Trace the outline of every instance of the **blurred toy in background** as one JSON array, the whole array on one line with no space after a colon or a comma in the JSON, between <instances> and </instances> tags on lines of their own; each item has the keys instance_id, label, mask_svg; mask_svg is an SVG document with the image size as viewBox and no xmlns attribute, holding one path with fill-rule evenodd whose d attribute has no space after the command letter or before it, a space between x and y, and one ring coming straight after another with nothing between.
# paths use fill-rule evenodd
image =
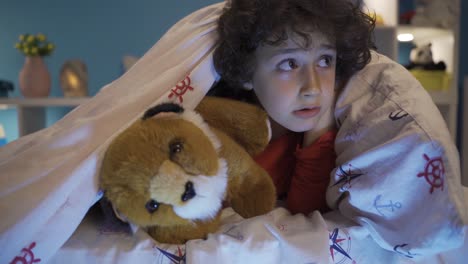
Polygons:
<instances>
[{"instance_id":1,"label":"blurred toy in background","mask_svg":"<svg viewBox=\"0 0 468 264\"><path fill-rule=\"evenodd\" d=\"M408 10L410 11L406 11L400 14L399 19L399 24L404 25L412 24L411 23L412 19L416 13L416 11L414 10Z\"/></svg>"},{"instance_id":2,"label":"blurred toy in background","mask_svg":"<svg viewBox=\"0 0 468 264\"><path fill-rule=\"evenodd\" d=\"M0 124L0 147L7 144L7 140L6 137L2 124Z\"/></svg>"},{"instance_id":3,"label":"blurred toy in background","mask_svg":"<svg viewBox=\"0 0 468 264\"><path fill-rule=\"evenodd\" d=\"M450 29L454 29L458 22L460 10L460 0L415 0L415 13L411 20L411 24L414 26L437 27Z\"/></svg>"},{"instance_id":4,"label":"blurred toy in background","mask_svg":"<svg viewBox=\"0 0 468 264\"><path fill-rule=\"evenodd\" d=\"M14 89L13 83L9 81L4 80L0 80L0 97L8 97L8 92L12 92Z\"/></svg>"},{"instance_id":5,"label":"blurred toy in background","mask_svg":"<svg viewBox=\"0 0 468 264\"><path fill-rule=\"evenodd\" d=\"M435 63L433 59L432 49L431 51L432 44L429 43L424 45L420 45L413 48L410 53L410 64L405 66L410 72L421 84L426 90L431 91L444 91L449 90L452 82L452 74L446 71L446 64L442 61Z\"/></svg>"},{"instance_id":6,"label":"blurred toy in background","mask_svg":"<svg viewBox=\"0 0 468 264\"><path fill-rule=\"evenodd\" d=\"M435 70L446 71L446 64L442 61L435 63L433 59L432 49L431 48L433 44L429 43L428 44L417 46L412 49L410 53L410 63L405 66L408 70L416 69L427 70Z\"/></svg>"},{"instance_id":7,"label":"blurred toy in background","mask_svg":"<svg viewBox=\"0 0 468 264\"><path fill-rule=\"evenodd\" d=\"M378 25L382 26L385 25L385 22L382 16L382 15L376 13L375 15L374 13L375 20L375 24Z\"/></svg>"}]
</instances>

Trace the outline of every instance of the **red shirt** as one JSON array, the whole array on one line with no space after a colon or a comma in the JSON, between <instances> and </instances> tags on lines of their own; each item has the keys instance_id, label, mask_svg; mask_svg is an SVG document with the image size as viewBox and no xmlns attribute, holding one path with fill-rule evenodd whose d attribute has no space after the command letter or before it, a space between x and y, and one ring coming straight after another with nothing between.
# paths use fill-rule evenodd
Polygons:
<instances>
[{"instance_id":1,"label":"red shirt","mask_svg":"<svg viewBox=\"0 0 468 264\"><path fill-rule=\"evenodd\" d=\"M286 201L287 208L294 214L299 213L307 214L315 210L325 212L329 210L326 204L325 194L328 187L331 172L335 166L336 155L334 151L334 142L336 135L336 131L332 130L324 134L313 143L305 148L301 148L302 134L294 133L288 133L270 142L266 149L254 159L269 173L273 180L279 197L287 196Z\"/></svg>"}]
</instances>

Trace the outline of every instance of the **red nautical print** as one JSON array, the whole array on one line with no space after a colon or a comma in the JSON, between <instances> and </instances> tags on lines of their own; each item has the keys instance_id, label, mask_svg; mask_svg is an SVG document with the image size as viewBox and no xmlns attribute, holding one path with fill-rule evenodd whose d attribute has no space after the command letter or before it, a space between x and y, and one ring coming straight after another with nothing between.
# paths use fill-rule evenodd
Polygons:
<instances>
[{"instance_id":1,"label":"red nautical print","mask_svg":"<svg viewBox=\"0 0 468 264\"><path fill-rule=\"evenodd\" d=\"M277 227L279 230L284 232L287 231L287 225L285 224L278 224Z\"/></svg>"},{"instance_id":2,"label":"red nautical print","mask_svg":"<svg viewBox=\"0 0 468 264\"><path fill-rule=\"evenodd\" d=\"M23 248L21 251L22 255L21 256L17 256L9 263L12 264L28 264L37 263L41 261L41 259L36 259L34 255L33 249L36 245L35 241L34 243L33 241L27 248Z\"/></svg>"},{"instance_id":3,"label":"red nautical print","mask_svg":"<svg viewBox=\"0 0 468 264\"><path fill-rule=\"evenodd\" d=\"M170 93L168 97L170 100L173 96L177 96L179 98L179 102L182 103L183 103L183 95L189 90L193 91L194 89L194 87L190 86L191 82L190 76L186 76L184 80L180 81L175 87L171 89L171 95Z\"/></svg>"},{"instance_id":4,"label":"red nautical print","mask_svg":"<svg viewBox=\"0 0 468 264\"><path fill-rule=\"evenodd\" d=\"M445 173L444 165L441 157L431 158L433 159L429 158L426 154L422 155L427 162L425 166L424 172L419 173L417 176L420 177L424 177L431 187L430 192L432 194L434 190L434 189L439 188L443 189Z\"/></svg>"}]
</instances>

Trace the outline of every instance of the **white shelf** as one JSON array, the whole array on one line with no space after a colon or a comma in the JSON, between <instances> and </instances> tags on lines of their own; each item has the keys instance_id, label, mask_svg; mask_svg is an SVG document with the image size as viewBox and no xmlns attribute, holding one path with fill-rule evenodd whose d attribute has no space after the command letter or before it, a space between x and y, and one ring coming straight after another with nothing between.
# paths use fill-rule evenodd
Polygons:
<instances>
[{"instance_id":1,"label":"white shelf","mask_svg":"<svg viewBox=\"0 0 468 264\"><path fill-rule=\"evenodd\" d=\"M0 109L17 108L17 113L19 136L23 136L34 132L44 128L46 125L46 116L45 109L49 107L58 107L62 106L75 107L88 101L91 97L73 98L56 97L34 98L24 98L20 97L16 98L0 98Z\"/></svg>"},{"instance_id":2,"label":"white shelf","mask_svg":"<svg viewBox=\"0 0 468 264\"><path fill-rule=\"evenodd\" d=\"M91 97L73 98L54 97L36 98L23 98L17 97L19 98L8 98L0 99L0 105L12 106L29 107L39 107L60 106L77 106L88 101Z\"/></svg>"},{"instance_id":3,"label":"white shelf","mask_svg":"<svg viewBox=\"0 0 468 264\"><path fill-rule=\"evenodd\" d=\"M423 42L421 43L433 41L434 39L445 38L453 38L454 36L453 32L451 30L447 29L438 28L432 27L419 27L408 25L399 25L397 28L397 33L400 34L406 33L411 34L414 36L414 41L417 42Z\"/></svg>"},{"instance_id":4,"label":"white shelf","mask_svg":"<svg viewBox=\"0 0 468 264\"><path fill-rule=\"evenodd\" d=\"M419 46L424 44L431 43L434 62L444 61L447 67L446 71L452 74L453 78L452 83L447 91L429 91L430 94L445 120L454 140L456 137L457 125L458 91L457 83L458 67L458 59L456 55L459 49L459 45L457 32L459 32L458 28L452 30L432 27L426 27L407 25L398 25L398 20L399 0L363 0L365 11L375 12L382 17L384 21L384 25L377 25L374 32L377 51L389 57L395 61L398 61L398 44L397 35L403 33L408 33L412 34L414 38L413 43Z\"/></svg>"}]
</instances>

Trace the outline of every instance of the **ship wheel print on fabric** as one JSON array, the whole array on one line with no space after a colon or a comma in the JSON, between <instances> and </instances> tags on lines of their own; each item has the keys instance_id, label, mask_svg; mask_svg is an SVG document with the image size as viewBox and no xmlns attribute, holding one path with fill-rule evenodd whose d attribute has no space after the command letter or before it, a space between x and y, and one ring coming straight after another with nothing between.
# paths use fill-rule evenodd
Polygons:
<instances>
[{"instance_id":1,"label":"ship wheel print on fabric","mask_svg":"<svg viewBox=\"0 0 468 264\"><path fill-rule=\"evenodd\" d=\"M171 89L171 92L168 97L170 99L175 96L178 97L180 103L183 103L183 97L186 92L190 90L191 91L195 90L193 89L195 88L191 86L191 80L190 76L186 76L183 80L178 83L177 83L175 87Z\"/></svg>"},{"instance_id":2,"label":"ship wheel print on fabric","mask_svg":"<svg viewBox=\"0 0 468 264\"><path fill-rule=\"evenodd\" d=\"M427 162L424 169L424 172L419 173L417 176L420 177L424 177L429 185L431 186L430 191L431 195L433 193L434 189L441 188L443 191L444 184L445 170L444 165L442 159L442 157L431 158L426 154L422 155Z\"/></svg>"},{"instance_id":3,"label":"ship wheel print on fabric","mask_svg":"<svg viewBox=\"0 0 468 264\"><path fill-rule=\"evenodd\" d=\"M177 252L171 253L168 251L167 251L155 246L155 248L159 251L162 256L162 257L158 258L160 259L160 263L166 263L167 260L174 264L185 264L186 262L186 258L185 249L186 248L182 249L178 246L177 247Z\"/></svg>"},{"instance_id":4,"label":"ship wheel print on fabric","mask_svg":"<svg viewBox=\"0 0 468 264\"><path fill-rule=\"evenodd\" d=\"M350 257L349 253L351 249L351 238L348 233L343 230L336 228L329 234L329 248L331 257L334 264L343 264L353 261L350 263L355 264L355 261Z\"/></svg>"},{"instance_id":5,"label":"ship wheel print on fabric","mask_svg":"<svg viewBox=\"0 0 468 264\"><path fill-rule=\"evenodd\" d=\"M352 181L364 175L359 169L353 169L353 166L350 164L348 164L348 170L343 169L343 166L340 166L337 175L340 179L334 184L330 187L333 187L339 184L343 184L340 188L340 190L344 191L349 189L353 186L351 185Z\"/></svg>"},{"instance_id":6,"label":"ship wheel print on fabric","mask_svg":"<svg viewBox=\"0 0 468 264\"><path fill-rule=\"evenodd\" d=\"M26 247L21 250L22 255L19 255L14 258L10 263L11 264L30 264L37 263L41 262L41 259L35 257L33 250L37 243L33 242L26 248Z\"/></svg>"}]
</instances>

